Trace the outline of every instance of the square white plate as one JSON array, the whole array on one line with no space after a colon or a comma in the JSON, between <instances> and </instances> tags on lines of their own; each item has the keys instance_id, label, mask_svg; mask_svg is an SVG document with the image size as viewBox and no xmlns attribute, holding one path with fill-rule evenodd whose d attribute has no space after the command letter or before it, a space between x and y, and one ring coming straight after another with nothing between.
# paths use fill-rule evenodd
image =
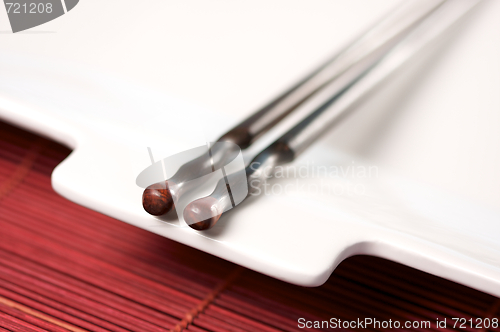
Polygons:
<instances>
[{"instance_id":1,"label":"square white plate","mask_svg":"<svg viewBox=\"0 0 500 332\"><path fill-rule=\"evenodd\" d=\"M50 137L73 148L74 152L54 170L52 179L55 190L68 199L121 220L277 278L300 285L313 286L322 284L342 260L357 253L384 257L500 296L500 97L499 2L491 1L481 5L440 41L439 46L416 59L360 106L355 114L291 165L308 174L273 180L265 197L252 197L219 221L216 227L206 232L196 232L177 220L167 221L149 216L141 207L142 188L136 187L135 178L150 162L147 147L151 147L156 160L212 140L306 73L392 7L396 1L320 1L293 3L286 1L231 2L154 2L139 5L136 1L107 1L85 0L63 17L21 34L0 33L0 118ZM247 159L279 133L275 129L244 155Z\"/></svg>"}]
</instances>

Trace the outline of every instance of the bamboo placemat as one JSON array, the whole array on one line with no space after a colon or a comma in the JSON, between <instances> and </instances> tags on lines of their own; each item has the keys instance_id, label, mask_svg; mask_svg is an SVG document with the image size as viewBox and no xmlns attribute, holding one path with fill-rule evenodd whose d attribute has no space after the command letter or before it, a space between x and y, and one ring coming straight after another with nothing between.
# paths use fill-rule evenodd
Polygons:
<instances>
[{"instance_id":1,"label":"bamboo placemat","mask_svg":"<svg viewBox=\"0 0 500 332\"><path fill-rule=\"evenodd\" d=\"M400 330L438 330L453 329L453 318L500 318L500 299L455 283L380 258L361 256L348 258L322 287L306 288L287 284L87 209L58 196L51 188L50 175L55 166L69 154L69 150L53 142L4 123L0 123L0 331L302 331L306 322L338 320L347 321L369 318L384 321L431 321L430 328L422 327ZM435 320L447 318L447 328L437 328ZM369 325L357 330L383 330L382 326ZM488 330L471 328L467 322L465 329L455 325L455 330ZM331 331L335 329L324 326L314 330Z\"/></svg>"}]
</instances>

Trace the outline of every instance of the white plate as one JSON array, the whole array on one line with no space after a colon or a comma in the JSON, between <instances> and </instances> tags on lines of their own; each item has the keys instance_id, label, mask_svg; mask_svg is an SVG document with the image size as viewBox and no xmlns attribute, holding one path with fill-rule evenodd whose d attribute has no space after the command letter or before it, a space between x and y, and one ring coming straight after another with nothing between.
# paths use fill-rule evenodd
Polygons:
<instances>
[{"instance_id":1,"label":"white plate","mask_svg":"<svg viewBox=\"0 0 500 332\"><path fill-rule=\"evenodd\" d=\"M76 150L52 173L54 190L73 201L126 222L288 282L309 286L321 285L343 259L353 254L369 254L384 257L500 296L500 175L500 127L498 18L500 3L486 2L462 22L461 26L441 40L442 47L416 59L402 72L361 105L358 112L291 165L312 175L275 180L274 194L249 199L206 232L197 232L177 221L165 222L148 215L141 207L142 188L135 186L135 178L150 162L147 147L151 147L156 160L212 140L280 91L393 5L395 1L315 2L311 4L282 2L243 4L224 2L208 6L202 2L186 4L169 2L155 3L156 9L138 8L136 1L102 2L87 0L63 17L34 29L43 33L0 34L0 116L6 120L54 139ZM269 133L246 157L277 135L276 131ZM328 174L311 174L328 167ZM288 184L287 194L277 192ZM373 172L365 177L359 171ZM94 24L88 27L89 16Z\"/></svg>"}]
</instances>

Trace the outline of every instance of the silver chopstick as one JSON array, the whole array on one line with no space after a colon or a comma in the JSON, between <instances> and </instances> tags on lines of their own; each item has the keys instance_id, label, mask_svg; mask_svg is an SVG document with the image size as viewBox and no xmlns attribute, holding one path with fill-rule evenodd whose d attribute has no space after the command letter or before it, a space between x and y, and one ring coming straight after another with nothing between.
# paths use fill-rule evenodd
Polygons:
<instances>
[{"instance_id":1,"label":"silver chopstick","mask_svg":"<svg viewBox=\"0 0 500 332\"><path fill-rule=\"evenodd\" d=\"M326 85L310 102L310 107L317 106L307 117L256 156L245 170L246 176L245 182L240 176L229 175L226 179L221 179L212 194L197 200L189 204L184 211L184 220L193 228L199 230L208 229L215 224L222 214L242 201L249 195L256 192L272 173L267 171L292 161L304 151L331 127L348 113L359 99L367 94L399 68L421 49L432 41L477 4L480 0L451 0L446 2L431 15L424 17L421 23L409 33L400 35L399 39L385 45L385 48L379 48L368 57L354 65L335 80ZM228 196L227 185L229 185L231 197Z\"/></svg>"}]
</instances>

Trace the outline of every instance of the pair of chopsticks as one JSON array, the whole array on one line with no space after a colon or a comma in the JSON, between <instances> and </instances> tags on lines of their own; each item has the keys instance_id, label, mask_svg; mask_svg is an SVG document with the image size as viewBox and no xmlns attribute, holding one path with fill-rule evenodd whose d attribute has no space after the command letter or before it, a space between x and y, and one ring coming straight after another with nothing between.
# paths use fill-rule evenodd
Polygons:
<instances>
[{"instance_id":1,"label":"pair of chopsticks","mask_svg":"<svg viewBox=\"0 0 500 332\"><path fill-rule=\"evenodd\" d=\"M417 52L432 41L479 2L479 0L412 0L403 3L346 48L266 106L246 119L221 137L218 142L231 142L243 149L248 148L262 135L269 130L298 107L306 108L308 115L301 121L256 156L247 167L243 178L234 174L224 175L210 195L196 200L187 205L183 212L184 219L192 229L203 230L213 227L223 213L235 206L235 200L232 193L245 193L238 200L237 204L249 195L253 194L273 174L269 170L293 161L333 125L351 110L356 102L379 84ZM152 215L163 215L174 207L173 197L179 197L192 189L189 185L189 180L204 176L234 158L235 151L226 144L216 144L210 148L211 162L204 158L197 158L182 165L173 177L164 182L154 184L145 189L143 196L143 208Z\"/></svg>"}]
</instances>

